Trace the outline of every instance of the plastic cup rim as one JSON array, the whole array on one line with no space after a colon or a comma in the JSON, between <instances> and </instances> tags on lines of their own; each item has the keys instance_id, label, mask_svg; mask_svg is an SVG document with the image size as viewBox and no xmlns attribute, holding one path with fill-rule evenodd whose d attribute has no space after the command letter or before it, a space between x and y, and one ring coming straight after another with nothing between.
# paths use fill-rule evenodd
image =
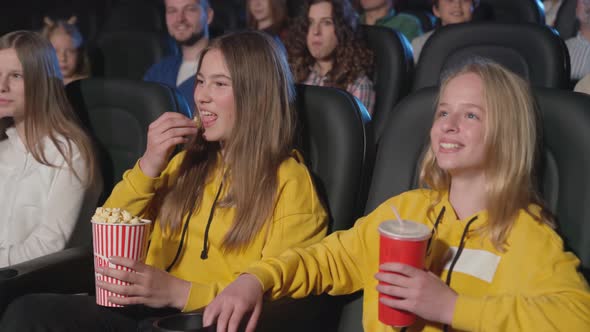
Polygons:
<instances>
[{"instance_id":1,"label":"plastic cup rim","mask_svg":"<svg viewBox=\"0 0 590 332\"><path fill-rule=\"evenodd\" d=\"M383 224L389 222L398 222L394 220L386 220L381 223L378 228L379 233L384 236L397 240L400 240L416 242L425 240L430 238L431 236L431 232L426 225L412 221L408 220L404 220L404 221L408 221L416 223L424 226L429 231L425 233L425 234L417 236L406 236L392 233L382 228Z\"/></svg>"}]
</instances>

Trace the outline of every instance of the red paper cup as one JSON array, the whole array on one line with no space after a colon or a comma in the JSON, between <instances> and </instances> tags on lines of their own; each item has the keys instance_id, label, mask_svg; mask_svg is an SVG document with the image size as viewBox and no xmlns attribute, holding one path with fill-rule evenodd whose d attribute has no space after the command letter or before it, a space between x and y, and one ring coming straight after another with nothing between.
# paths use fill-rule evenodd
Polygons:
<instances>
[{"instance_id":1,"label":"red paper cup","mask_svg":"<svg viewBox=\"0 0 590 332\"><path fill-rule=\"evenodd\" d=\"M132 259L143 262L145 261L151 221L142 219L142 223L138 224L111 224L92 221L94 263L95 269L105 267L116 268L120 270L131 271L128 268L110 263L108 258L112 256L118 256ZM108 301L108 296L114 296L123 297L122 295L116 294L105 290L96 286L96 303L102 306L121 307ZM127 285L128 283L110 277L95 273L96 280L100 280L120 285Z\"/></svg>"},{"instance_id":2,"label":"red paper cup","mask_svg":"<svg viewBox=\"0 0 590 332\"><path fill-rule=\"evenodd\" d=\"M424 269L424 264L428 240L431 235L431 231L426 225L411 221L402 220L402 222L396 221L385 221L380 224L378 229L380 234L380 264L393 262L406 264L420 269ZM380 302L379 301L378 314L379 320L384 324L397 327L401 327L408 326L414 323L416 318L414 314L409 312L391 308ZM393 298L393 297L383 294L379 294L379 298Z\"/></svg>"}]
</instances>

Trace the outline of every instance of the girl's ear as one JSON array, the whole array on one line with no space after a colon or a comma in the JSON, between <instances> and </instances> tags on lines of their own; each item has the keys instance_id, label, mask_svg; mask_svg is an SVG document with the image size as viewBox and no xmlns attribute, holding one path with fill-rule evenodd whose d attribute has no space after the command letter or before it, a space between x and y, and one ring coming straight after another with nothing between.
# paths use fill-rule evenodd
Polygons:
<instances>
[{"instance_id":1,"label":"girl's ear","mask_svg":"<svg viewBox=\"0 0 590 332\"><path fill-rule=\"evenodd\" d=\"M67 21L68 24L72 25L76 24L77 20L77 16L74 15L70 17Z\"/></svg>"},{"instance_id":2,"label":"girl's ear","mask_svg":"<svg viewBox=\"0 0 590 332\"><path fill-rule=\"evenodd\" d=\"M56 24L55 23L49 16L45 16L43 19L44 24L48 27L52 27Z\"/></svg>"}]
</instances>

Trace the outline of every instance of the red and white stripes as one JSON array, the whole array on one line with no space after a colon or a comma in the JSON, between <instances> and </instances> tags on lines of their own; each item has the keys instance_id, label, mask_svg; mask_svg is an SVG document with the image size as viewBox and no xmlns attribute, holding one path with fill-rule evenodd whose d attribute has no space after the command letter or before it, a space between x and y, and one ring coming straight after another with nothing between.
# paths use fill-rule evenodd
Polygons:
<instances>
[{"instance_id":1,"label":"red and white stripes","mask_svg":"<svg viewBox=\"0 0 590 332\"><path fill-rule=\"evenodd\" d=\"M125 257L144 262L146 256L150 225L149 220L145 223L137 224L118 224L92 223L93 231L93 241L94 263L94 267L107 267L130 271L130 269L110 263L107 259L112 256L118 256ZM123 297L121 295L110 292L96 286L96 301L98 305L116 307L120 306L107 301L109 296L114 296ZM119 285L127 285L128 283L96 273L95 274L96 279L101 280Z\"/></svg>"}]
</instances>

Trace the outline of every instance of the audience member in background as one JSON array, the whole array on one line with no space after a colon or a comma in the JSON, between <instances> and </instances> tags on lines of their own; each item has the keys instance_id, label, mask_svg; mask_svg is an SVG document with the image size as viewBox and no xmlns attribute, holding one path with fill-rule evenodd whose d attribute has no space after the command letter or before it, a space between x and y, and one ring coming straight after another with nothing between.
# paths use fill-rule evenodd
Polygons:
<instances>
[{"instance_id":1,"label":"audience member in background","mask_svg":"<svg viewBox=\"0 0 590 332\"><path fill-rule=\"evenodd\" d=\"M462 23L471 21L474 8L479 4L479 0L433 0L433 4L432 9L434 14L439 20L441 26L452 24ZM431 30L420 36L419 36L412 40L412 46L414 54L414 61L417 63L423 47L426 42L434 32L436 30Z\"/></svg>"},{"instance_id":2,"label":"audience member in background","mask_svg":"<svg viewBox=\"0 0 590 332\"><path fill-rule=\"evenodd\" d=\"M546 25L553 27L555 24L556 17L560 7L562 3L562 0L544 0L543 2L545 14L545 19Z\"/></svg>"},{"instance_id":3,"label":"audience member in background","mask_svg":"<svg viewBox=\"0 0 590 332\"><path fill-rule=\"evenodd\" d=\"M394 8L395 0L360 0L360 4L363 10L361 17L361 22L362 24L383 26L395 29L403 34L410 41L423 33L420 21L416 16L403 13L396 13Z\"/></svg>"},{"instance_id":4,"label":"audience member in background","mask_svg":"<svg viewBox=\"0 0 590 332\"><path fill-rule=\"evenodd\" d=\"M73 16L66 21L60 20L55 21L48 17L44 18L44 26L41 33L45 37L51 42L56 52L60 70L65 84L90 76L91 70L90 62L86 52L84 40L76 24L77 18Z\"/></svg>"},{"instance_id":5,"label":"audience member in background","mask_svg":"<svg viewBox=\"0 0 590 332\"><path fill-rule=\"evenodd\" d=\"M334 233L318 244L308 248L292 249L275 258L264 259L252 266L223 291L205 310L204 324L217 321L217 332L230 331L245 313L252 312L248 327L253 327L258 317L264 292L272 300L286 295L298 298L325 292L336 295L364 290L363 323L365 331L395 331L378 320L378 302L394 308L409 311L421 318L408 329L414 331L540 331L548 328L566 331L588 331L590 326L590 294L588 284L578 269L581 262L573 253L564 251L563 241L553 229L555 225L534 188L533 169L538 151L538 118L528 84L515 74L496 64L479 61L462 66L443 78L430 132L430 142L421 165L420 180L426 189L412 190L389 199L347 231ZM423 223L433 230L427 251L426 270L399 263L379 264L379 226L382 221L395 219L391 206L396 207L403 219ZM379 292L394 297L379 299Z\"/></svg>"},{"instance_id":6,"label":"audience member in background","mask_svg":"<svg viewBox=\"0 0 590 332\"><path fill-rule=\"evenodd\" d=\"M288 31L287 28L287 4L286 0L247 0L247 24L248 28L260 30L264 31L274 36L278 36L282 40L286 40Z\"/></svg>"},{"instance_id":7,"label":"audience member in background","mask_svg":"<svg viewBox=\"0 0 590 332\"><path fill-rule=\"evenodd\" d=\"M223 36L214 40L203 52L199 60L195 98L202 126L198 128L193 120L176 113L166 113L150 125L146 152L133 169L127 171L104 206L122 208L155 221L146 264L119 258L111 258L112 263L129 267L138 273L106 268L96 272L131 283L128 287L99 281L98 286L129 297L110 297L111 302L123 305L142 305L117 309L97 307L94 297L49 295L32 295L16 301L6 312L0 325L1 331L135 331L140 317L169 314L171 309L151 310L143 306L154 308L170 307L176 311L191 311L205 307L218 293L248 266L264 257L276 256L288 248L311 245L324 237L327 230L327 215L315 191L310 173L296 151L292 150L295 122L293 106L294 86L285 55L273 38L262 32L246 31ZM175 146L185 142L185 150L168 161Z\"/></svg>"},{"instance_id":8,"label":"audience member in background","mask_svg":"<svg viewBox=\"0 0 590 332\"><path fill-rule=\"evenodd\" d=\"M188 103L192 112L196 111L193 96L195 84L195 76L197 69L197 58L199 54L207 45L209 41L209 33L208 26L213 18L213 12L208 0L164 0L166 23L169 34L174 38L181 48L181 54L166 57L148 69L143 80L162 83L172 87L177 87Z\"/></svg>"},{"instance_id":9,"label":"audience member in background","mask_svg":"<svg viewBox=\"0 0 590 332\"><path fill-rule=\"evenodd\" d=\"M16 31L0 37L0 209L2 216L0 220L0 267L12 265L64 249L78 221L88 222L94 211L100 192L99 172L92 143L82 128L66 97L57 58L51 44L37 33L26 31Z\"/></svg>"},{"instance_id":10,"label":"audience member in background","mask_svg":"<svg viewBox=\"0 0 590 332\"><path fill-rule=\"evenodd\" d=\"M569 52L571 65L571 78L574 82L580 79L585 75L590 74L590 0L577 0L576 15L580 25L577 36L570 38L565 42Z\"/></svg>"},{"instance_id":11,"label":"audience member in background","mask_svg":"<svg viewBox=\"0 0 590 332\"><path fill-rule=\"evenodd\" d=\"M304 0L304 9L296 19L289 35L287 46L289 61L297 82L312 85L337 87L348 91L360 100L371 114L375 100L375 95L372 82L367 76L372 72L373 64L373 56L371 51L367 49L358 29L358 19L350 4L349 0Z\"/></svg>"}]
</instances>

